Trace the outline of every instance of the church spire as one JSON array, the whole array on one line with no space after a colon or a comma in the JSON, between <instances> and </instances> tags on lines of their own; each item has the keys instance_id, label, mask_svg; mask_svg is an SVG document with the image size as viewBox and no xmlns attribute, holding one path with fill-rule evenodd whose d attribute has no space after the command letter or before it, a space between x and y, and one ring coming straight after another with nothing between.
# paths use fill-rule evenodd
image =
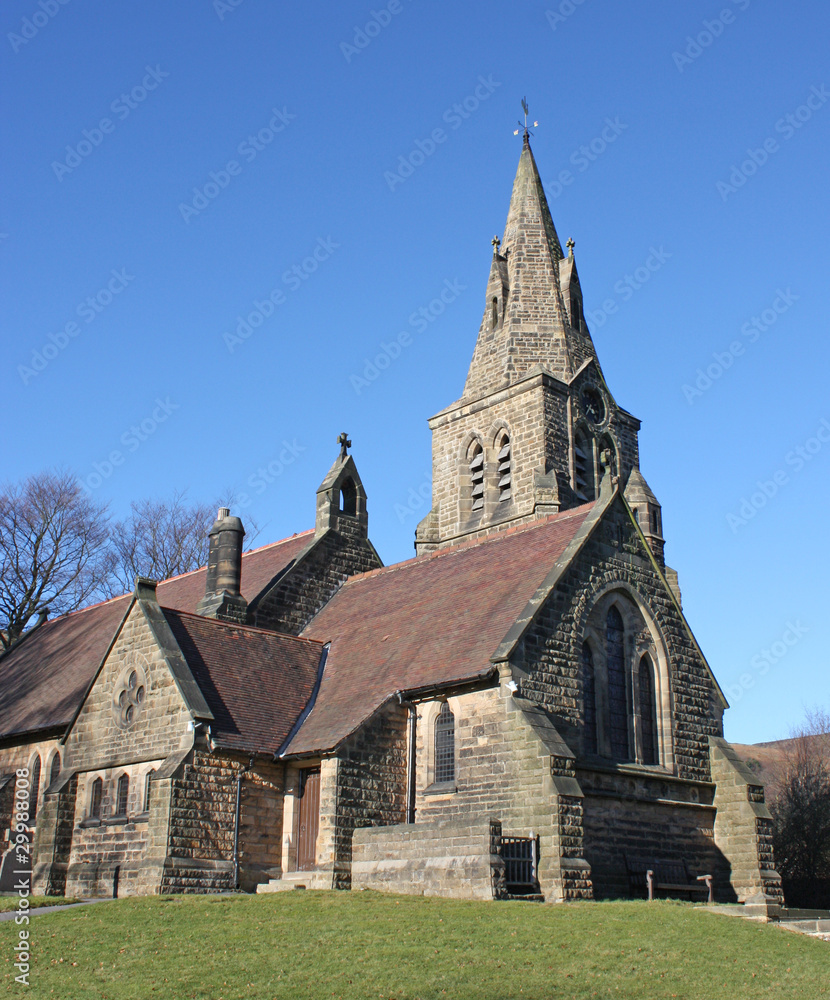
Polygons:
<instances>
[{"instance_id":1,"label":"church spire","mask_svg":"<svg viewBox=\"0 0 830 1000\"><path fill-rule=\"evenodd\" d=\"M575 324L571 322L572 305L563 294L560 264L564 257L529 141L529 134L525 132L501 246L496 247L487 288L486 307L464 393L466 398L487 394L517 380L539 365L567 382L584 361L595 353L581 314Z\"/></svg>"}]
</instances>

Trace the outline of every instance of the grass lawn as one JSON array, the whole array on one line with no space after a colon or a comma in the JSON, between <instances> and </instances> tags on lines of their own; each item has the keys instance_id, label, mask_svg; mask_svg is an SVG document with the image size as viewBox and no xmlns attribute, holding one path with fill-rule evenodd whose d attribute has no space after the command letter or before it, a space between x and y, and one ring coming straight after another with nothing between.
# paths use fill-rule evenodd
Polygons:
<instances>
[{"instance_id":1,"label":"grass lawn","mask_svg":"<svg viewBox=\"0 0 830 1000\"><path fill-rule=\"evenodd\" d=\"M29 896L29 907L45 907L65 904L77 901L70 898L59 897ZM18 909L18 895L12 896L0 896L0 913Z\"/></svg>"},{"instance_id":2,"label":"grass lawn","mask_svg":"<svg viewBox=\"0 0 830 1000\"><path fill-rule=\"evenodd\" d=\"M121 900L38 917L31 921L32 961L29 988L15 984L12 951L18 932L13 922L0 923L1 993L38 998L130 1000L191 1000L370 998L404 1000L445 997L468 1000L508 1000L512 998L681 998L685 1000L753 1000L757 998L812 1000L830 996L830 944L778 929L707 912L691 904L664 902L578 903L556 906L517 902L482 903L359 892L292 892L255 897L163 897Z\"/></svg>"}]
</instances>

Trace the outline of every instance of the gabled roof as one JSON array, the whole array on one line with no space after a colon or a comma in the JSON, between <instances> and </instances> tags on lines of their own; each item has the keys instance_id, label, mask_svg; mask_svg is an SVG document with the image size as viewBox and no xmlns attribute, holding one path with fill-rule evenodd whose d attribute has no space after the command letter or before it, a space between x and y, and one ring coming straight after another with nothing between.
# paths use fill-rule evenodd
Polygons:
<instances>
[{"instance_id":1,"label":"gabled roof","mask_svg":"<svg viewBox=\"0 0 830 1000\"><path fill-rule=\"evenodd\" d=\"M276 753L284 742L313 692L324 648L323 643L247 626L236 625L162 607L162 613L213 716L210 726L213 743L224 748L243 751Z\"/></svg>"},{"instance_id":2,"label":"gabled roof","mask_svg":"<svg viewBox=\"0 0 830 1000\"><path fill-rule=\"evenodd\" d=\"M332 643L320 689L311 712L286 750L291 755L332 750L396 692L473 681L494 671L491 657L595 507L589 504L479 540L450 547L406 562L350 578L303 632L304 637Z\"/></svg>"},{"instance_id":3,"label":"gabled roof","mask_svg":"<svg viewBox=\"0 0 830 1000\"><path fill-rule=\"evenodd\" d=\"M125 595L46 622L0 659L0 740L38 731L58 730L68 725L79 706L131 601L131 595ZM242 561L242 587L245 598L252 600L295 560L313 538L313 531L308 531L243 554ZM157 594L160 604L176 610L193 611L204 592L206 568L158 583Z\"/></svg>"}]
</instances>

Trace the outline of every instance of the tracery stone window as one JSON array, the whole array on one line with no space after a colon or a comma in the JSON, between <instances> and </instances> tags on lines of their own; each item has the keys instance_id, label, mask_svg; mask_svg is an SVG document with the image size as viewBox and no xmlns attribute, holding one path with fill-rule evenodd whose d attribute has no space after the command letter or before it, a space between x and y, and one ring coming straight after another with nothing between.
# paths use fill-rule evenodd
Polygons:
<instances>
[{"instance_id":1,"label":"tracery stone window","mask_svg":"<svg viewBox=\"0 0 830 1000\"><path fill-rule=\"evenodd\" d=\"M641 657L638 669L639 718L642 736L642 762L649 765L658 764L657 751L653 667L649 656L645 654Z\"/></svg>"},{"instance_id":2,"label":"tracery stone window","mask_svg":"<svg viewBox=\"0 0 830 1000\"><path fill-rule=\"evenodd\" d=\"M596 754L598 749L597 742L597 719L595 674L593 653L590 645L586 640L582 648L582 666L585 738L584 743L586 753Z\"/></svg>"},{"instance_id":3,"label":"tracery stone window","mask_svg":"<svg viewBox=\"0 0 830 1000\"><path fill-rule=\"evenodd\" d=\"M448 704L444 702L435 720L434 739L434 780L435 784L455 781L455 723L454 716Z\"/></svg>"},{"instance_id":4,"label":"tracery stone window","mask_svg":"<svg viewBox=\"0 0 830 1000\"><path fill-rule=\"evenodd\" d=\"M112 705L114 718L120 728L126 729L132 726L139 717L146 698L147 683L145 671L141 665L135 661L126 666L121 673L115 686Z\"/></svg>"},{"instance_id":5,"label":"tracery stone window","mask_svg":"<svg viewBox=\"0 0 830 1000\"><path fill-rule=\"evenodd\" d=\"M606 658L608 685L609 726L608 731L611 753L614 758L623 761L629 759L628 720L628 709L626 683L625 654L625 631L622 618L617 607L612 605L609 609L606 621Z\"/></svg>"},{"instance_id":6,"label":"tracery stone window","mask_svg":"<svg viewBox=\"0 0 830 1000\"><path fill-rule=\"evenodd\" d=\"M667 652L650 612L625 590L609 590L597 601L589 614L579 651L582 686L583 738L582 749L585 754L597 754L620 763L632 762L649 766L660 765L671 768L674 760Z\"/></svg>"}]
</instances>

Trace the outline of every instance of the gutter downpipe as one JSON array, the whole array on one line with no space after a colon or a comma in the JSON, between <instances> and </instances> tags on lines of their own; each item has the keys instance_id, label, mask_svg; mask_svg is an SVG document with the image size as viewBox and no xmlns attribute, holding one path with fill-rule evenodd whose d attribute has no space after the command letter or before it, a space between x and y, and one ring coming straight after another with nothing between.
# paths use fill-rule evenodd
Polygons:
<instances>
[{"instance_id":1,"label":"gutter downpipe","mask_svg":"<svg viewBox=\"0 0 830 1000\"><path fill-rule=\"evenodd\" d=\"M404 700L403 693L399 691L397 695L400 705L408 709L409 717L408 736L407 773L406 804L406 824L415 824L416 770L417 711L414 702Z\"/></svg>"},{"instance_id":2,"label":"gutter downpipe","mask_svg":"<svg viewBox=\"0 0 830 1000\"><path fill-rule=\"evenodd\" d=\"M241 791L244 774L251 770L254 758L252 756L249 760L248 765L238 772L236 778L236 787L233 852L233 889L239 891L239 833L241 809Z\"/></svg>"}]
</instances>

